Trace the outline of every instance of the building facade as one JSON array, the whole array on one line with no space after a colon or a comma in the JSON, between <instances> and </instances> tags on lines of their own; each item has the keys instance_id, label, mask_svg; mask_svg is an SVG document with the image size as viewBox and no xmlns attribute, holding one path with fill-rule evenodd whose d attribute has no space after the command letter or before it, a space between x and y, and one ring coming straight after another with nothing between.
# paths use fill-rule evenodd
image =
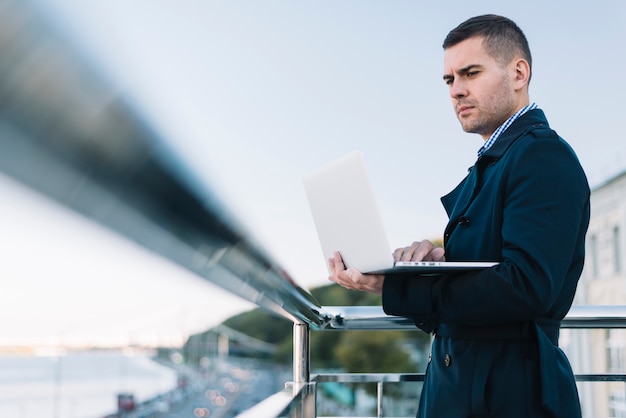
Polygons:
<instances>
[{"instance_id":1,"label":"building facade","mask_svg":"<svg viewBox=\"0 0 626 418\"><path fill-rule=\"evenodd\" d=\"M592 189L591 198L591 217L586 243L586 260L574 304L585 305L626 305L626 243L624 239L626 232L626 170ZM595 330L563 330L562 342L576 373L611 373L626 374L626 329L599 329ZM584 416L595 417L626 417L626 385L622 382L611 382L607 383L579 383Z\"/></svg>"}]
</instances>

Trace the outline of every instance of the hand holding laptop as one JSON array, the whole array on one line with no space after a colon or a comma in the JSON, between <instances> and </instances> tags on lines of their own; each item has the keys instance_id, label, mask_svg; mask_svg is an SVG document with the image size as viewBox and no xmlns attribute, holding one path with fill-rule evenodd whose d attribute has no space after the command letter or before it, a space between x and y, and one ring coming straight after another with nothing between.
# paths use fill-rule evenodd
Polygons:
<instances>
[{"instance_id":1,"label":"hand holding laptop","mask_svg":"<svg viewBox=\"0 0 626 418\"><path fill-rule=\"evenodd\" d=\"M385 276L384 274L364 274L353 267L346 269L339 252L335 251L332 257L328 260L330 272L329 280L349 289L369 292L381 295ZM415 262L428 261L445 262L444 249L436 246L431 241L425 240L420 242L414 242L411 246L397 249L393 253L395 262Z\"/></svg>"},{"instance_id":2,"label":"hand holding laptop","mask_svg":"<svg viewBox=\"0 0 626 418\"><path fill-rule=\"evenodd\" d=\"M378 295L382 295L383 284L385 278L385 274L364 274L355 268L354 267L346 268L339 252L335 252L333 257L328 260L330 272L329 280L336 283L345 288L352 290L356 290L370 292Z\"/></svg>"}]
</instances>

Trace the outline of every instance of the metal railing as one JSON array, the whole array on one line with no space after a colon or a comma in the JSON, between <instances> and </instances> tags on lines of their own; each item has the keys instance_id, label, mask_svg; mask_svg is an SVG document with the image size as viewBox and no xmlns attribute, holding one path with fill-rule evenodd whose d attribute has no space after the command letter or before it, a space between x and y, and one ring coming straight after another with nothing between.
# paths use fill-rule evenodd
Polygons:
<instances>
[{"instance_id":1,"label":"metal railing","mask_svg":"<svg viewBox=\"0 0 626 418\"><path fill-rule=\"evenodd\" d=\"M392 329L413 329L413 322L404 318L386 316L380 307L324 307L308 292L303 289L262 249L256 246L207 185L201 183L176 156L175 151L155 129L153 124L134 109L127 98L118 96L115 89L74 48L41 10L29 1L10 2L2 7L0 18L0 52L3 58L0 65L0 170L49 197L188 269L197 275L267 310L290 320L294 325L293 381L286 390L271 397L243 416L272 416L315 417L315 384L325 382L376 382L379 388L379 417L382 413L382 389L385 382L418 381L424 377L419 374L319 374L311 377L309 358L309 338L311 330ZM626 306L600 307L574 307L562 323L565 328L626 328ZM586 381L625 381L625 375L579 375L578 379Z\"/></svg>"},{"instance_id":2,"label":"metal railing","mask_svg":"<svg viewBox=\"0 0 626 418\"><path fill-rule=\"evenodd\" d=\"M303 402L310 398L316 399L316 384L329 382L348 383L375 383L377 387L377 417L383 417L383 388L386 383L411 382L424 382L424 373L355 373L309 374L307 357L309 353L308 343L310 330L304 325L294 324L294 385L291 386L293 399L278 416L283 417L316 418L315 407ZM407 318L386 316L380 307L345 307L334 306L320 308L326 317L325 326L320 329L359 330L376 330L415 329L413 322ZM571 329L597 329L626 328L626 306L574 306L562 322L562 328ZM626 382L626 374L610 373L598 373L596 374L576 374L576 381L581 382ZM250 411L250 417L261 414L263 405L258 405L261 409Z\"/></svg>"}]
</instances>

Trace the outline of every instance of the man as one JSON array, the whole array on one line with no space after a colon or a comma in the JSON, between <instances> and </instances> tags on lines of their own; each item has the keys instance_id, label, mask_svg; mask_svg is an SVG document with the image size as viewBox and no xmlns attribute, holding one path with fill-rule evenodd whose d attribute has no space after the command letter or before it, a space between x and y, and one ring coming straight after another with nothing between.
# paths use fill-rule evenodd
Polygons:
<instances>
[{"instance_id":1,"label":"man","mask_svg":"<svg viewBox=\"0 0 626 418\"><path fill-rule=\"evenodd\" d=\"M550 127L542 111L529 101L528 86L531 75L531 56L526 38L516 24L502 16L486 15L469 19L450 32L444 42L444 81L448 85L453 106L464 131L481 135L485 141L476 162L465 179L441 201L450 219L444 233L444 248L438 248L426 240L394 251L395 260L500 261L499 265L481 271L430 277L364 275L352 268L346 269L338 252L329 261L331 272L329 279L345 287L382 294L384 311L389 314L410 317L420 329L435 335L417 417L439 418L481 417L500 418L581 417L581 412L574 377L567 359L558 346L559 324L570 308L584 261L584 241L589 219L589 187L583 171L573 151Z\"/></svg>"}]
</instances>

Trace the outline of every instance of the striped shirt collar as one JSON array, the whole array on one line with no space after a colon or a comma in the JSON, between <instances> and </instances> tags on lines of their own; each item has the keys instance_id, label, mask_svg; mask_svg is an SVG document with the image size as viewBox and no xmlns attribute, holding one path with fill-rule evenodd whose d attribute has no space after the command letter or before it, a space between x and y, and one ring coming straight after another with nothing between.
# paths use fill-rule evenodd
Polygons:
<instances>
[{"instance_id":1,"label":"striped shirt collar","mask_svg":"<svg viewBox=\"0 0 626 418\"><path fill-rule=\"evenodd\" d=\"M506 121L496 129L492 135L487 139L483 145L478 151L478 157L481 157L496 141L505 130L516 120L525 113L530 110L536 109L539 106L534 102L530 104L525 106L519 110L514 114Z\"/></svg>"}]
</instances>

